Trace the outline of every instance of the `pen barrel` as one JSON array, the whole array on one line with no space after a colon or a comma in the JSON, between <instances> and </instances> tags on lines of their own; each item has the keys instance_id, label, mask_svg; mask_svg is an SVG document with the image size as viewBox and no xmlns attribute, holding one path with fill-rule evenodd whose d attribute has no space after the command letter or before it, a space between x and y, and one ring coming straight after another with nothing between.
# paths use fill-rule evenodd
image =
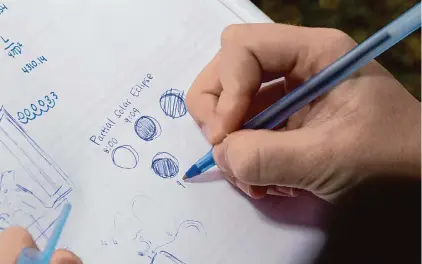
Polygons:
<instances>
[{"instance_id":1,"label":"pen barrel","mask_svg":"<svg viewBox=\"0 0 422 264\"><path fill-rule=\"evenodd\" d=\"M312 102L313 100L327 92L340 82L346 75L350 75L356 67L355 64L357 63L376 47L390 38L387 33L375 35L371 42L365 42L349 52L333 64L324 69L287 95L258 115L244 125L244 129L272 129L282 122L286 120L292 115L306 105Z\"/></svg>"},{"instance_id":2,"label":"pen barrel","mask_svg":"<svg viewBox=\"0 0 422 264\"><path fill-rule=\"evenodd\" d=\"M421 26L421 17L420 2L412 8L393 21L339 59L334 63L324 69L297 88L285 96L249 121L243 127L243 129L273 129L303 107L335 87L335 86L375 58L380 54L417 29Z\"/></svg>"}]
</instances>

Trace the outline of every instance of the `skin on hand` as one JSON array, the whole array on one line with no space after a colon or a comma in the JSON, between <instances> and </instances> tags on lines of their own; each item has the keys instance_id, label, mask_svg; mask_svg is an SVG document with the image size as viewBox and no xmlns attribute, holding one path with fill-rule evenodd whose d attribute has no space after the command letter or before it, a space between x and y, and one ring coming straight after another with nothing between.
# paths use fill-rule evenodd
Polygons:
<instances>
[{"instance_id":1,"label":"skin on hand","mask_svg":"<svg viewBox=\"0 0 422 264\"><path fill-rule=\"evenodd\" d=\"M15 264L17 261L22 250L22 249L31 247L32 248L37 248L35 243L31 236L24 228L18 227L10 227L0 233L0 264ZM65 250L57 250L53 255L50 264L82 264L82 262L76 255L69 251Z\"/></svg>"},{"instance_id":2,"label":"skin on hand","mask_svg":"<svg viewBox=\"0 0 422 264\"><path fill-rule=\"evenodd\" d=\"M222 35L221 48L214 58L200 73L187 94L187 105L190 113L202 130L208 141L214 145L214 159L229 181L254 198L259 198L269 194L295 195L297 190L307 190L328 201L333 201L346 190L370 175L386 172L404 175L420 174L420 140L421 126L420 105L393 76L374 60L327 94L317 99L291 117L285 129L272 131L264 130L237 130L249 119L356 46L355 42L346 34L334 29L301 27L281 24L245 24L227 26ZM262 88L261 84L282 77L282 80Z\"/></svg>"}]
</instances>

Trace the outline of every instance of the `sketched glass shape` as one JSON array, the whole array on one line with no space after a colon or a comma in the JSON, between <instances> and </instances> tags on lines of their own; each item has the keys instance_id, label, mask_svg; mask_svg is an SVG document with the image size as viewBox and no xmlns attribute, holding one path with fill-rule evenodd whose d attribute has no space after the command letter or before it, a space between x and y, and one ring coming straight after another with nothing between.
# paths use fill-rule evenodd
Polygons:
<instances>
[{"instance_id":1,"label":"sketched glass shape","mask_svg":"<svg viewBox=\"0 0 422 264\"><path fill-rule=\"evenodd\" d=\"M134 169L137 165L139 161L139 155L137 152L132 146L128 145L123 145L114 149L111 154L112 158L113 164L120 168L125 169Z\"/></svg>"},{"instance_id":2,"label":"sketched glass shape","mask_svg":"<svg viewBox=\"0 0 422 264\"><path fill-rule=\"evenodd\" d=\"M183 117L187 112L187 108L185 103L185 99L184 92L176 89L170 89L160 96L160 106L165 115L170 117L174 119L177 118Z\"/></svg>"},{"instance_id":3,"label":"sketched glass shape","mask_svg":"<svg viewBox=\"0 0 422 264\"><path fill-rule=\"evenodd\" d=\"M161 127L158 121L154 118L150 116L142 116L138 119L137 119L134 125L134 129L136 133L139 137L145 141L150 141L160 136L161 134Z\"/></svg>"},{"instance_id":4,"label":"sketched glass shape","mask_svg":"<svg viewBox=\"0 0 422 264\"><path fill-rule=\"evenodd\" d=\"M181 264L186 264L172 254L166 251L160 251L154 255L151 261L151 264L164 264L168 263Z\"/></svg>"},{"instance_id":5,"label":"sketched glass shape","mask_svg":"<svg viewBox=\"0 0 422 264\"><path fill-rule=\"evenodd\" d=\"M179 165L178 161L175 157L170 154L166 152L159 152L153 157L151 167L156 175L160 176L162 178L172 178L176 176L178 174L179 170Z\"/></svg>"},{"instance_id":6,"label":"sketched glass shape","mask_svg":"<svg viewBox=\"0 0 422 264\"><path fill-rule=\"evenodd\" d=\"M25 172L23 177L28 181L32 183L31 192L45 208L53 208L63 201L72 190L72 185L70 180L64 172L42 148L33 140L13 117L8 113L6 109L0 106L0 153L6 155L16 159Z\"/></svg>"}]
</instances>

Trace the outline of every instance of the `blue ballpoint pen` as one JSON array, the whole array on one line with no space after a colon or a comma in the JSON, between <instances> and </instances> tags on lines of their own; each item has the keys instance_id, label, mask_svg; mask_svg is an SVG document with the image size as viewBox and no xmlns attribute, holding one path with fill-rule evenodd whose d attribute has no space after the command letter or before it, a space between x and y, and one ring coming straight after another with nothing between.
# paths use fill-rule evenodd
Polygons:
<instances>
[{"instance_id":1,"label":"blue ballpoint pen","mask_svg":"<svg viewBox=\"0 0 422 264\"><path fill-rule=\"evenodd\" d=\"M243 125L242 129L273 129L278 125L285 121L292 115L303 107L310 103L318 97L328 92L345 79L385 51L416 30L421 27L421 3L419 3L391 22L359 45L295 89L259 114ZM211 150L200 159L187 171L183 177L184 180L194 177L212 168L215 164Z\"/></svg>"},{"instance_id":2,"label":"blue ballpoint pen","mask_svg":"<svg viewBox=\"0 0 422 264\"><path fill-rule=\"evenodd\" d=\"M56 221L55 229L49 239L44 251L40 251L34 248L24 248L21 253L18 259L17 264L49 264L52 256L54 252L59 239L71 209L71 205L68 203L63 205L62 211Z\"/></svg>"}]
</instances>

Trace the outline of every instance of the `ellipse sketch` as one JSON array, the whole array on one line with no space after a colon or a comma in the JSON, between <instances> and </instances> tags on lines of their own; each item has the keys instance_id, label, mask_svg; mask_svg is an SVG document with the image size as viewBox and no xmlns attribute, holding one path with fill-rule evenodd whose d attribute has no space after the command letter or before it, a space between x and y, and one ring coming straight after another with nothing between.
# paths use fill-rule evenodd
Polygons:
<instances>
[{"instance_id":1,"label":"ellipse sketch","mask_svg":"<svg viewBox=\"0 0 422 264\"><path fill-rule=\"evenodd\" d=\"M161 134L161 127L158 121L154 118L150 116L143 116L139 118L135 121L134 127L135 131L138 136L145 141L150 141L160 136Z\"/></svg>"},{"instance_id":2,"label":"ellipse sketch","mask_svg":"<svg viewBox=\"0 0 422 264\"><path fill-rule=\"evenodd\" d=\"M132 169L136 167L139 161L139 155L135 149L129 145L123 145L114 149L111 154L113 163L118 167L124 169Z\"/></svg>"},{"instance_id":3,"label":"ellipse sketch","mask_svg":"<svg viewBox=\"0 0 422 264\"><path fill-rule=\"evenodd\" d=\"M161 95L160 100L160 106L165 115L170 117L174 119L177 118L183 117L187 112L187 108L185 103L185 99L184 92L176 89L170 89L165 92L165 93Z\"/></svg>"},{"instance_id":4,"label":"ellipse sketch","mask_svg":"<svg viewBox=\"0 0 422 264\"><path fill-rule=\"evenodd\" d=\"M172 178L176 176L178 174L179 170L179 165L178 161L175 157L170 154L166 152L159 152L153 157L151 167L156 175L160 176L162 178Z\"/></svg>"}]
</instances>

